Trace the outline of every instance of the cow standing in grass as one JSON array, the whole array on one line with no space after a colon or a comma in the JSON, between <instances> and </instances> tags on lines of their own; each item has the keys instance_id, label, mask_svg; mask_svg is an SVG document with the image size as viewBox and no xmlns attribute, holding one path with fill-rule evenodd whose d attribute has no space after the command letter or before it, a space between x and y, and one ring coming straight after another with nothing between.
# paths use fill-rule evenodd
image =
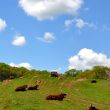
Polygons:
<instances>
[{"instance_id":1,"label":"cow standing in grass","mask_svg":"<svg viewBox=\"0 0 110 110\"><path fill-rule=\"evenodd\" d=\"M15 89L15 91L26 91L27 89L27 85L22 85L24 86L20 86Z\"/></svg>"},{"instance_id":2,"label":"cow standing in grass","mask_svg":"<svg viewBox=\"0 0 110 110\"><path fill-rule=\"evenodd\" d=\"M47 96L46 99L47 100L57 100L61 101L65 98L67 94L62 93L60 94L52 94Z\"/></svg>"},{"instance_id":3,"label":"cow standing in grass","mask_svg":"<svg viewBox=\"0 0 110 110\"><path fill-rule=\"evenodd\" d=\"M59 76L58 72L54 71L53 70L50 74L50 77L53 77L58 78Z\"/></svg>"}]
</instances>

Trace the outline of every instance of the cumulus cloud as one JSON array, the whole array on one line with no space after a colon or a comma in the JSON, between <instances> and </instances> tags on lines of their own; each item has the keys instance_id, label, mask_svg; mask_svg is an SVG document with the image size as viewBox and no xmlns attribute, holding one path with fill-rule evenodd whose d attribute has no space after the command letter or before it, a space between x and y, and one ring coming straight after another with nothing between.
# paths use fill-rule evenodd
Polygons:
<instances>
[{"instance_id":1,"label":"cumulus cloud","mask_svg":"<svg viewBox=\"0 0 110 110\"><path fill-rule=\"evenodd\" d=\"M55 37L53 33L49 32L45 32L43 37L37 37L37 40L39 40L46 43L52 43L55 39Z\"/></svg>"},{"instance_id":2,"label":"cumulus cloud","mask_svg":"<svg viewBox=\"0 0 110 110\"><path fill-rule=\"evenodd\" d=\"M68 28L72 25L73 25L79 29L83 29L83 28L87 27L95 29L98 27L93 23L88 22L80 18L76 18L78 19L71 19L65 20L64 24L66 28Z\"/></svg>"},{"instance_id":3,"label":"cumulus cloud","mask_svg":"<svg viewBox=\"0 0 110 110\"><path fill-rule=\"evenodd\" d=\"M75 68L73 69L83 69L81 70L88 69L92 69L92 67L97 66L106 66L110 67L110 58L108 58L105 54L101 53L98 53L94 51L91 49L84 48L82 49L78 52L79 53L69 58L69 67L67 68L71 69Z\"/></svg>"},{"instance_id":4,"label":"cumulus cloud","mask_svg":"<svg viewBox=\"0 0 110 110\"><path fill-rule=\"evenodd\" d=\"M7 26L6 21L0 18L0 32L4 30L6 27Z\"/></svg>"},{"instance_id":5,"label":"cumulus cloud","mask_svg":"<svg viewBox=\"0 0 110 110\"><path fill-rule=\"evenodd\" d=\"M70 19L72 20L69 19L67 20L65 20L64 24L66 28L70 27L74 22L74 19Z\"/></svg>"},{"instance_id":6,"label":"cumulus cloud","mask_svg":"<svg viewBox=\"0 0 110 110\"><path fill-rule=\"evenodd\" d=\"M76 14L77 12L81 7L83 3L83 0L19 0L19 4L20 6L27 14L36 18L39 20L50 19L54 19L54 17L61 15L69 14L72 15Z\"/></svg>"},{"instance_id":7,"label":"cumulus cloud","mask_svg":"<svg viewBox=\"0 0 110 110\"><path fill-rule=\"evenodd\" d=\"M84 27L89 25L90 24L81 19L76 19L75 22L76 27L80 29L84 28Z\"/></svg>"},{"instance_id":8,"label":"cumulus cloud","mask_svg":"<svg viewBox=\"0 0 110 110\"><path fill-rule=\"evenodd\" d=\"M10 63L9 65L13 67L23 67L30 70L32 69L32 66L28 63L19 63L21 64Z\"/></svg>"},{"instance_id":9,"label":"cumulus cloud","mask_svg":"<svg viewBox=\"0 0 110 110\"><path fill-rule=\"evenodd\" d=\"M26 44L26 40L24 36L18 36L20 35L16 36L15 36L12 42L13 45L18 46L22 46Z\"/></svg>"}]
</instances>

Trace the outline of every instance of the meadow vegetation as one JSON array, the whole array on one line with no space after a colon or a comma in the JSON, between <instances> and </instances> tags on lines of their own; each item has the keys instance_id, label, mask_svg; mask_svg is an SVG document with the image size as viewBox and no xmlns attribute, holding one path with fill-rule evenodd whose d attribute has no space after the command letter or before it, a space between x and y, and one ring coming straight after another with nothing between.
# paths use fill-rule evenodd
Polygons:
<instances>
[{"instance_id":1,"label":"meadow vegetation","mask_svg":"<svg viewBox=\"0 0 110 110\"><path fill-rule=\"evenodd\" d=\"M0 110L88 110L88 107L92 104L98 108L100 110L110 110L110 68L101 66L97 66L95 67L91 70L87 70L83 71L74 69L66 71L65 73L60 75L61 79L56 78L52 77L49 76L49 72L45 70L44 71L36 70L26 70L28 69L21 67L23 68L12 67L4 63L0 63ZM38 90L31 91L17 92L15 90L16 87L23 85L33 86L38 82L36 81L40 81ZM66 98L62 101L60 101L46 100L46 96L50 94L57 94L59 93L65 93L67 94ZM91 83L91 79L92 81L93 79L97 80L97 83Z\"/></svg>"}]
</instances>

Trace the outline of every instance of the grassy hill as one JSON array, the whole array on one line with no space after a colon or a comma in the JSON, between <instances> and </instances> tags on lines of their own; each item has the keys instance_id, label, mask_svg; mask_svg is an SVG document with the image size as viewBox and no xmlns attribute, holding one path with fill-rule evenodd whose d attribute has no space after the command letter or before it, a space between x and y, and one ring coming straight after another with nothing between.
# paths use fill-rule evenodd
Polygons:
<instances>
[{"instance_id":1,"label":"grassy hill","mask_svg":"<svg viewBox=\"0 0 110 110\"><path fill-rule=\"evenodd\" d=\"M110 110L110 81L108 80L97 79L97 83L93 84L90 81L92 80L88 79L75 79L71 76L63 76L63 80L59 80L55 78L49 77L49 74L45 73L46 74L39 73L35 73L37 74L31 73L33 74L24 75L23 79L19 78L16 78L11 80L0 82L0 110L88 110L88 106L91 104L95 105L100 110ZM14 91L16 87L26 84L31 85L33 85L37 79L41 81L40 85L39 90L31 91L20 92L16 92ZM57 93L62 93L60 92L67 93L67 97L62 101L51 101L45 100L45 98L48 94Z\"/></svg>"}]
</instances>

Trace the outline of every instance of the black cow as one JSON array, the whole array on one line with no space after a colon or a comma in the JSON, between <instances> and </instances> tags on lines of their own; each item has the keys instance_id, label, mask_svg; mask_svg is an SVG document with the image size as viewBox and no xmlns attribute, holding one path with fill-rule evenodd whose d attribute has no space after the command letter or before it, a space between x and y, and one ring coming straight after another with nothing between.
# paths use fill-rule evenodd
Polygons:
<instances>
[{"instance_id":1,"label":"black cow","mask_svg":"<svg viewBox=\"0 0 110 110\"><path fill-rule=\"evenodd\" d=\"M50 73L51 78L52 77L54 77L58 78L59 76L58 72L53 71L53 72Z\"/></svg>"}]
</instances>

